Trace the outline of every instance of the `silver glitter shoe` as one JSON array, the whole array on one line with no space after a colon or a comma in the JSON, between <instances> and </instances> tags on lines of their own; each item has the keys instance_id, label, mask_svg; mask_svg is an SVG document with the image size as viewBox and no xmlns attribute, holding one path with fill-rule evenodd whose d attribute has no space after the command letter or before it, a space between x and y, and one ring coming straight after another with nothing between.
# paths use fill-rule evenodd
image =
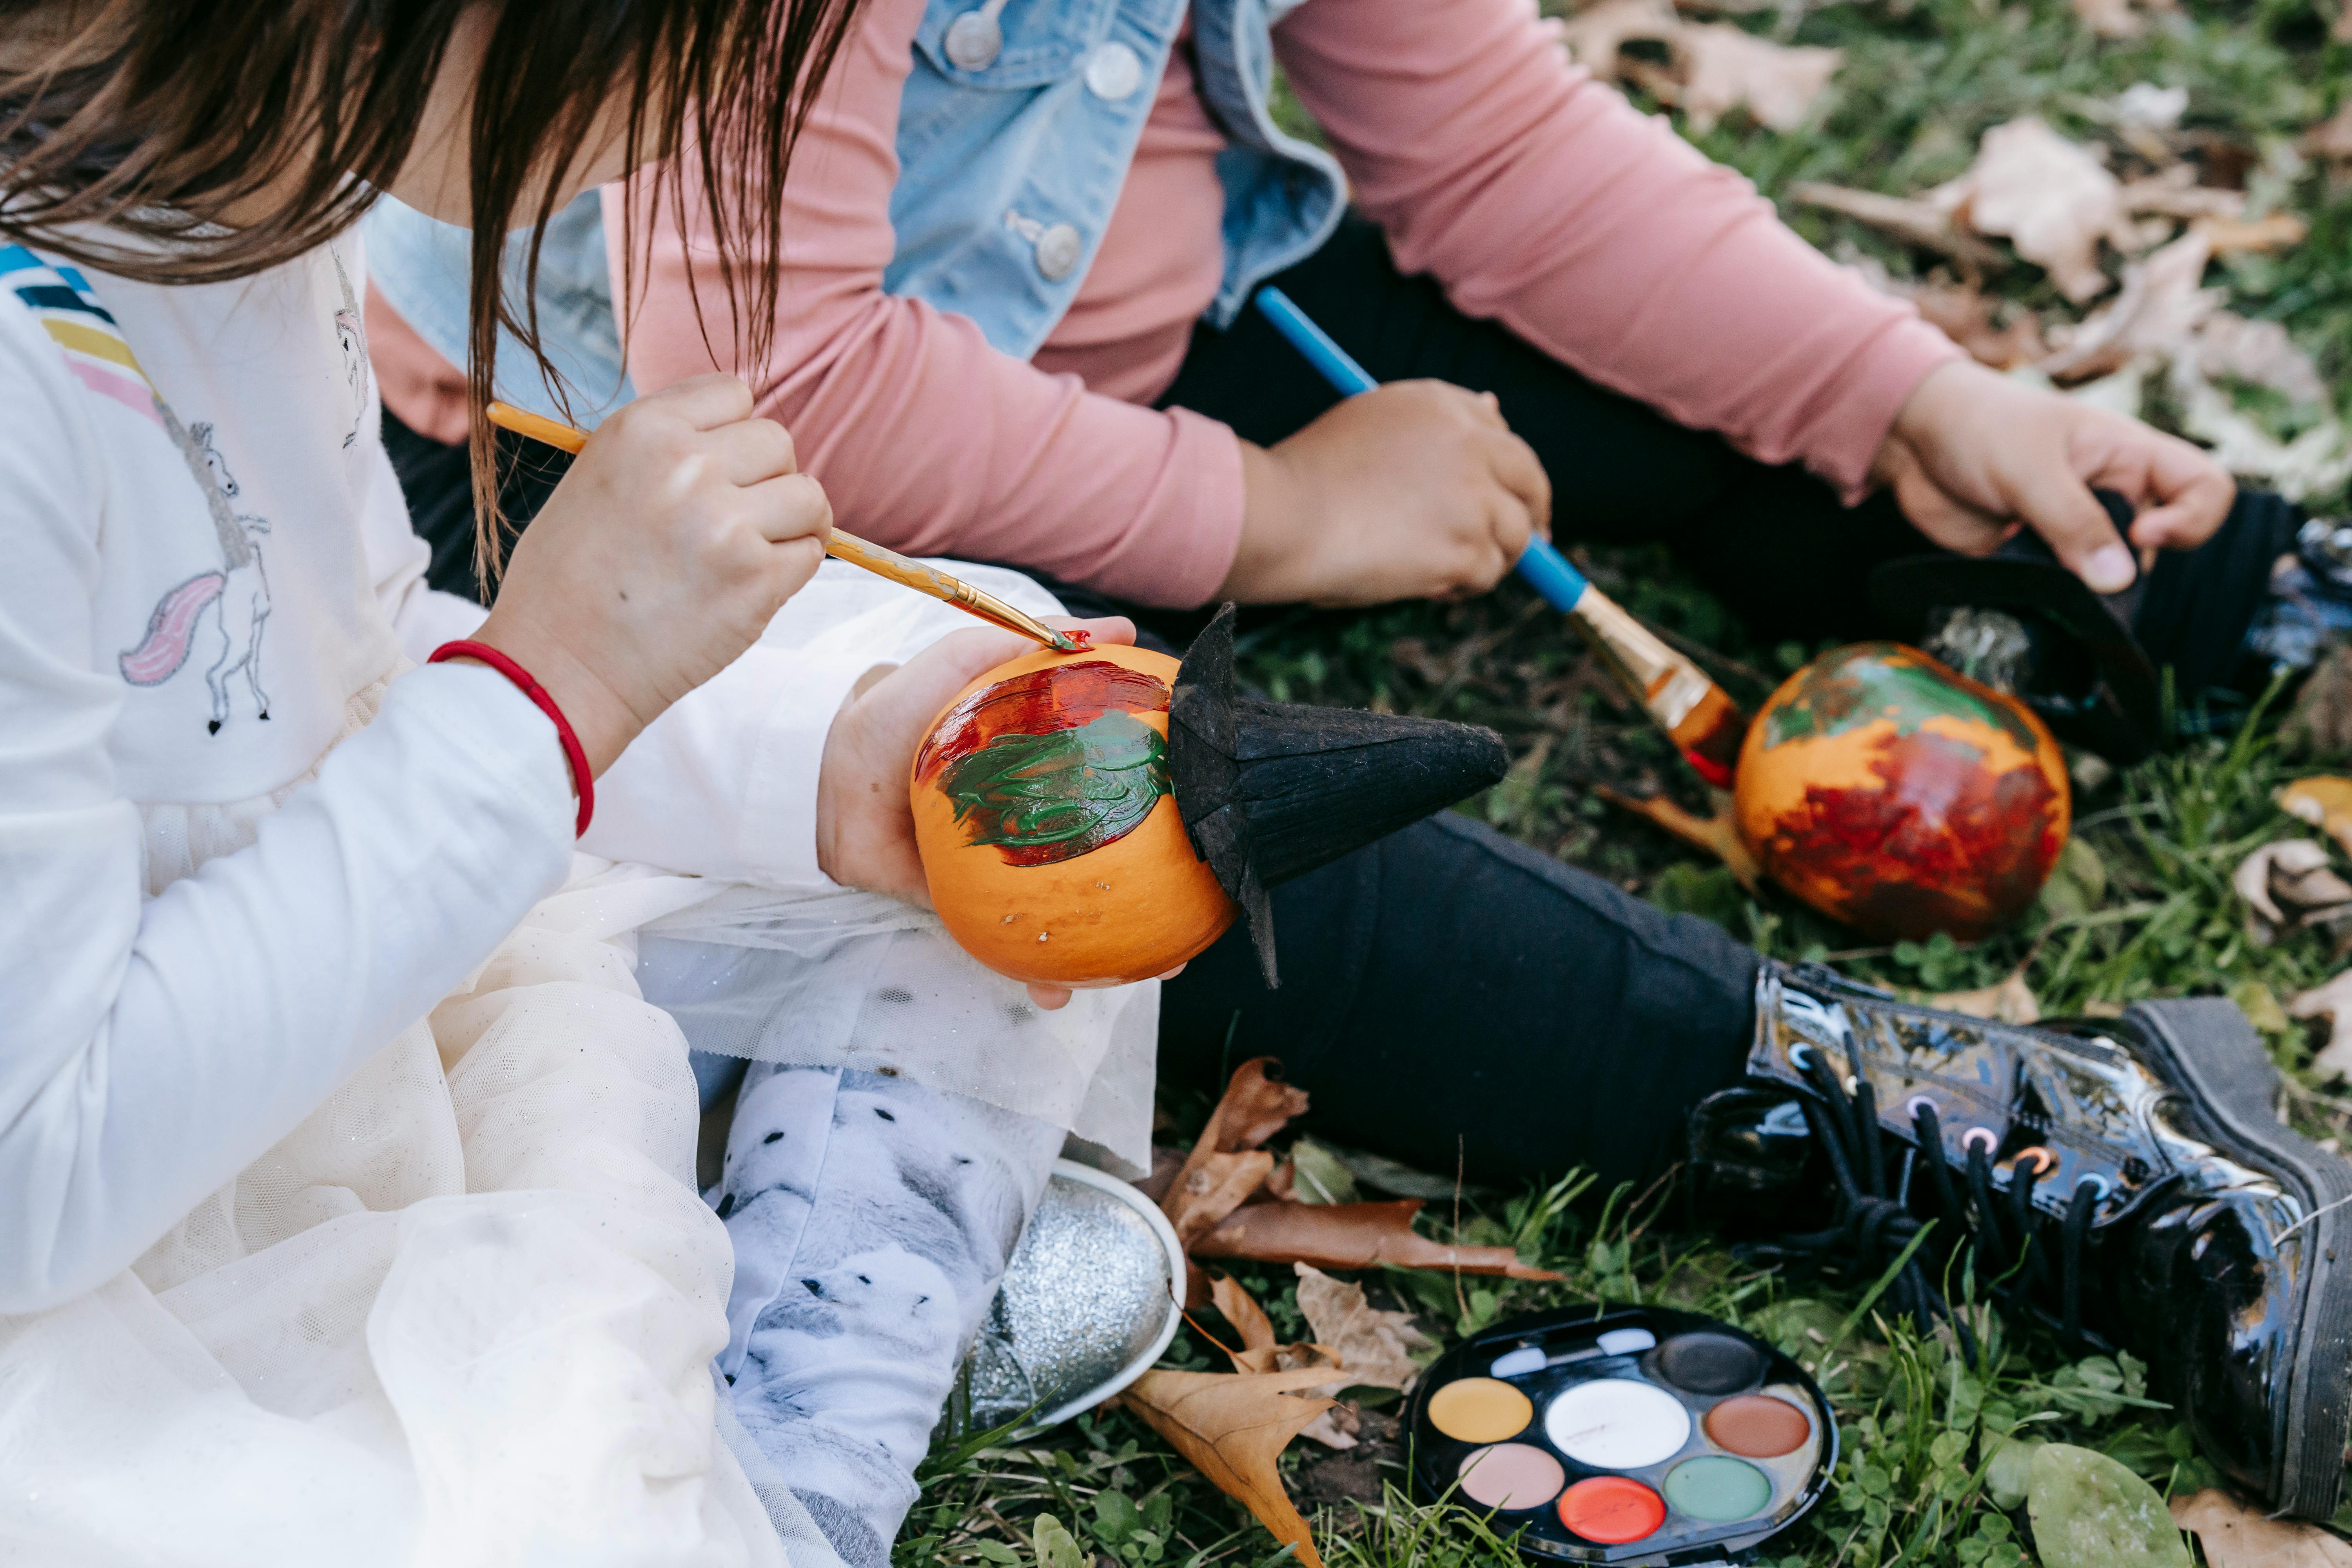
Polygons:
<instances>
[{"instance_id":1,"label":"silver glitter shoe","mask_svg":"<svg viewBox=\"0 0 2352 1568\"><path fill-rule=\"evenodd\" d=\"M1029 1415L1024 1435L1059 1424L1113 1396L1149 1369L1171 1344L1181 1318L1173 1292L1185 1269L1177 1237L1160 1210L1133 1186L1089 1167L1061 1159L1003 1277L1001 1289L966 1364L956 1415L964 1432L986 1431Z\"/></svg>"}]
</instances>

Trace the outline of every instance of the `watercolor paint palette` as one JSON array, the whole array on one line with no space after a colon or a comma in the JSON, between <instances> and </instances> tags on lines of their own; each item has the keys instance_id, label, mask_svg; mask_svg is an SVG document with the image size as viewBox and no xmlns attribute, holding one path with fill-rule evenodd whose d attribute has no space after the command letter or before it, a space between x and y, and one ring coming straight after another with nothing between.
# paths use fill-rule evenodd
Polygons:
<instances>
[{"instance_id":1,"label":"watercolor paint palette","mask_svg":"<svg viewBox=\"0 0 2352 1568\"><path fill-rule=\"evenodd\" d=\"M1801 1367L1764 1342L1716 1320L1656 1308L1583 1308L1507 1321L1448 1352L1423 1375L1405 1411L1416 1489L1424 1499L1451 1494L1465 1507L1490 1511L1498 1532L1520 1531L1520 1550L1532 1560L1633 1565L1727 1560L1782 1531L1818 1501L1837 1462L1837 1429L1825 1400Z\"/></svg>"}]
</instances>

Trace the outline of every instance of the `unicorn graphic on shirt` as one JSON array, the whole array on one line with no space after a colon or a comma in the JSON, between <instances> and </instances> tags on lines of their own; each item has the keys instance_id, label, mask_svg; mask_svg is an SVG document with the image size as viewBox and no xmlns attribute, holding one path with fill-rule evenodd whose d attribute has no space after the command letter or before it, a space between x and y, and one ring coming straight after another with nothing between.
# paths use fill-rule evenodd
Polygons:
<instances>
[{"instance_id":1,"label":"unicorn graphic on shirt","mask_svg":"<svg viewBox=\"0 0 2352 1568\"><path fill-rule=\"evenodd\" d=\"M261 720L270 717L260 669L261 638L271 604L257 537L269 531L268 521L232 509L240 489L214 441L210 423L185 426L158 392L112 317L77 268L51 263L21 245L0 246L0 285L13 293L58 347L68 373L90 393L152 424L173 442L203 495L222 555L222 568L200 573L167 590L156 603L141 643L119 655L119 671L131 686L156 687L178 673L201 642L214 650L205 674L211 700L208 731L216 734L230 716L232 686L240 679ZM351 345L359 331L357 307L347 277L342 277L342 298L352 321L348 333L339 314L337 330L345 339L346 375L352 375ZM358 374L364 374L364 343L360 339Z\"/></svg>"},{"instance_id":2,"label":"unicorn graphic on shirt","mask_svg":"<svg viewBox=\"0 0 2352 1568\"><path fill-rule=\"evenodd\" d=\"M158 686L178 672L200 643L214 650L205 676L211 704L208 732L217 733L230 716L232 685L240 678L260 720L269 719L269 700L261 680L260 651L271 603L257 536L270 531L265 518L236 512L230 504L240 489L214 442L209 422L186 427L159 397L156 404L163 424L204 493L223 555L222 569L197 574L167 591L155 605L141 644L119 655L120 672L131 685Z\"/></svg>"}]
</instances>

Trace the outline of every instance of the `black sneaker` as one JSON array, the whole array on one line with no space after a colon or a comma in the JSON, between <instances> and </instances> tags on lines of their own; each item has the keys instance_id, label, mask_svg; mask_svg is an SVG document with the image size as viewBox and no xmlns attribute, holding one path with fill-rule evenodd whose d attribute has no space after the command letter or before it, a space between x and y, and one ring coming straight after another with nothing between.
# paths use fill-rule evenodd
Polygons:
<instances>
[{"instance_id":1,"label":"black sneaker","mask_svg":"<svg viewBox=\"0 0 2352 1568\"><path fill-rule=\"evenodd\" d=\"M1927 1331L1945 1323L1967 1356L1976 1352L1965 1323L1938 1292L1950 1245L1969 1245L1978 1288L2006 1310L2042 1322L2083 1352L2127 1349L2149 1363L2156 1389L2187 1420L2203 1452L2230 1478L2296 1517L2325 1520L2336 1512L2352 1420L2352 1272L2337 1258L2352 1242L2352 1166L2278 1123L2276 1071L2242 1012L2222 998L2139 1003L2119 1018L2012 1026L1906 1004L1822 970L1768 963L1759 974L1748 1082L1703 1102L1691 1123L1698 1201L1713 1215L1754 1220L1830 1197L1826 1228L1779 1237L1767 1255L1843 1260L1875 1279L1931 1219L1937 1230L1891 1285L1886 1300Z\"/></svg>"}]
</instances>

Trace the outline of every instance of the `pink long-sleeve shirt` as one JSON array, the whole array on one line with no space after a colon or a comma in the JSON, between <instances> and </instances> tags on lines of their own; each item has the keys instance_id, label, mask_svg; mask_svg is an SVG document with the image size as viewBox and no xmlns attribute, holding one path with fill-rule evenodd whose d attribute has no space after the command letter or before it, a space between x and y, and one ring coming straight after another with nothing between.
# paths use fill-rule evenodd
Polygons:
<instances>
[{"instance_id":1,"label":"pink long-sleeve shirt","mask_svg":"<svg viewBox=\"0 0 2352 1568\"><path fill-rule=\"evenodd\" d=\"M1153 411L1223 271L1215 153L1224 142L1194 89L1185 43L1174 50L1117 208L1077 300L1031 363L999 353L970 320L884 291L898 110L924 0L875 0L824 89L792 166L775 346L764 366L739 363L708 237L690 216L686 232L640 205L639 297L627 328L629 373L642 390L717 368L741 374L795 437L804 467L824 480L843 525L906 552L1016 562L1143 603L1190 606L1215 594L1239 545L1244 502L1239 440L1227 426L1184 410ZM1800 459L1853 497L1898 408L1924 374L1959 352L1943 335L1787 230L1749 184L1568 62L1523 0L1306 0L1274 32L1281 64L1350 178L1354 203L1385 228L1402 269L1433 274L1465 313L1499 321L1575 370L1773 463ZM414 375L385 373L386 401L432 416ZM618 247L626 189L607 190L608 238ZM711 331L696 323L690 269ZM1560 522L1573 531L1573 497L1562 497Z\"/></svg>"}]
</instances>

